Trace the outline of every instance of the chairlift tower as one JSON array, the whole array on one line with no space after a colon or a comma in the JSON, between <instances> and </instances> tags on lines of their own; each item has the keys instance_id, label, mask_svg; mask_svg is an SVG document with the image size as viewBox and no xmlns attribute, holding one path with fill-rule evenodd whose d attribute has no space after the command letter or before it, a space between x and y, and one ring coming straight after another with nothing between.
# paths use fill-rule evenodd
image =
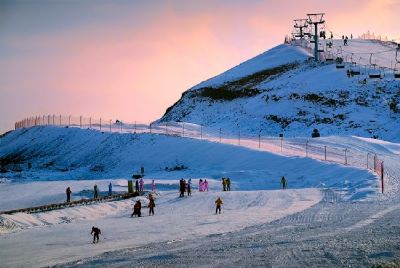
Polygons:
<instances>
[{"instance_id":1,"label":"chairlift tower","mask_svg":"<svg viewBox=\"0 0 400 268\"><path fill-rule=\"evenodd\" d=\"M311 14L307 14L308 18L308 24L313 24L314 26L314 58L315 62L318 62L318 39L319 35L318 30L318 25L326 22L323 19L323 15L324 17L325 13L315 13Z\"/></svg>"},{"instance_id":2,"label":"chairlift tower","mask_svg":"<svg viewBox=\"0 0 400 268\"><path fill-rule=\"evenodd\" d=\"M298 29L298 34L295 35L295 37L300 37L300 39L304 39L304 36L307 35L304 31L303 29L308 27L308 19L294 19L294 27L297 31Z\"/></svg>"}]
</instances>

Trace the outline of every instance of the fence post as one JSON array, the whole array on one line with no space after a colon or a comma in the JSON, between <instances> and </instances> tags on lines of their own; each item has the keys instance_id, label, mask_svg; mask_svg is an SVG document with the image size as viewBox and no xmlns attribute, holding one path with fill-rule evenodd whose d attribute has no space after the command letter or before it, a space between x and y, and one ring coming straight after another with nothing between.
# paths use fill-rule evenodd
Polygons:
<instances>
[{"instance_id":1,"label":"fence post","mask_svg":"<svg viewBox=\"0 0 400 268\"><path fill-rule=\"evenodd\" d=\"M62 116L60 114L59 119L59 124L61 127L62 123Z\"/></svg>"},{"instance_id":2,"label":"fence post","mask_svg":"<svg viewBox=\"0 0 400 268\"><path fill-rule=\"evenodd\" d=\"M202 131L203 133L202 129L202 125L200 125L201 127L201 131L200 136L202 140Z\"/></svg>"},{"instance_id":3,"label":"fence post","mask_svg":"<svg viewBox=\"0 0 400 268\"><path fill-rule=\"evenodd\" d=\"M152 124L150 122L149 126L150 134L152 134Z\"/></svg>"},{"instance_id":4,"label":"fence post","mask_svg":"<svg viewBox=\"0 0 400 268\"><path fill-rule=\"evenodd\" d=\"M185 132L184 126L184 122L182 125L182 136L183 138L185 133L184 130Z\"/></svg>"},{"instance_id":5,"label":"fence post","mask_svg":"<svg viewBox=\"0 0 400 268\"><path fill-rule=\"evenodd\" d=\"M240 145L241 136L240 129L239 127L238 138L238 145Z\"/></svg>"},{"instance_id":6,"label":"fence post","mask_svg":"<svg viewBox=\"0 0 400 268\"><path fill-rule=\"evenodd\" d=\"M258 147L260 150L260 145L261 135L259 132L258 139Z\"/></svg>"},{"instance_id":7,"label":"fence post","mask_svg":"<svg viewBox=\"0 0 400 268\"><path fill-rule=\"evenodd\" d=\"M112 131L112 120L108 121L110 122L110 134Z\"/></svg>"},{"instance_id":8,"label":"fence post","mask_svg":"<svg viewBox=\"0 0 400 268\"><path fill-rule=\"evenodd\" d=\"M82 128L82 116L80 116L80 128Z\"/></svg>"},{"instance_id":9,"label":"fence post","mask_svg":"<svg viewBox=\"0 0 400 268\"><path fill-rule=\"evenodd\" d=\"M324 146L324 159L326 162L327 158L327 146Z\"/></svg>"},{"instance_id":10,"label":"fence post","mask_svg":"<svg viewBox=\"0 0 400 268\"><path fill-rule=\"evenodd\" d=\"M281 137L281 152L283 152L283 135L281 135L280 139Z\"/></svg>"},{"instance_id":11,"label":"fence post","mask_svg":"<svg viewBox=\"0 0 400 268\"><path fill-rule=\"evenodd\" d=\"M102 128L102 119L100 117L100 132Z\"/></svg>"},{"instance_id":12,"label":"fence post","mask_svg":"<svg viewBox=\"0 0 400 268\"><path fill-rule=\"evenodd\" d=\"M166 122L165 130L165 134L168 135L168 122Z\"/></svg>"},{"instance_id":13,"label":"fence post","mask_svg":"<svg viewBox=\"0 0 400 268\"><path fill-rule=\"evenodd\" d=\"M71 114L69 117L68 123L68 127L70 127L71 119Z\"/></svg>"},{"instance_id":14,"label":"fence post","mask_svg":"<svg viewBox=\"0 0 400 268\"><path fill-rule=\"evenodd\" d=\"M384 163L382 160L381 165L381 181L382 193L384 193Z\"/></svg>"},{"instance_id":15,"label":"fence post","mask_svg":"<svg viewBox=\"0 0 400 268\"><path fill-rule=\"evenodd\" d=\"M347 165L347 147L344 151L345 157L345 165Z\"/></svg>"},{"instance_id":16,"label":"fence post","mask_svg":"<svg viewBox=\"0 0 400 268\"><path fill-rule=\"evenodd\" d=\"M136 120L134 123L134 132L136 135Z\"/></svg>"},{"instance_id":17,"label":"fence post","mask_svg":"<svg viewBox=\"0 0 400 268\"><path fill-rule=\"evenodd\" d=\"M221 138L222 130L220 127L219 132L219 141L221 144Z\"/></svg>"},{"instance_id":18,"label":"fence post","mask_svg":"<svg viewBox=\"0 0 400 268\"><path fill-rule=\"evenodd\" d=\"M369 168L369 153L367 153L367 171Z\"/></svg>"},{"instance_id":19,"label":"fence post","mask_svg":"<svg viewBox=\"0 0 400 268\"><path fill-rule=\"evenodd\" d=\"M91 120L91 116L89 119L89 129L93 128L92 127Z\"/></svg>"},{"instance_id":20,"label":"fence post","mask_svg":"<svg viewBox=\"0 0 400 268\"><path fill-rule=\"evenodd\" d=\"M375 153L374 158L374 166L373 164L374 168L375 173L377 169L376 164L376 159L377 157Z\"/></svg>"},{"instance_id":21,"label":"fence post","mask_svg":"<svg viewBox=\"0 0 400 268\"><path fill-rule=\"evenodd\" d=\"M55 115L53 113L52 121L52 125L55 125Z\"/></svg>"}]
</instances>

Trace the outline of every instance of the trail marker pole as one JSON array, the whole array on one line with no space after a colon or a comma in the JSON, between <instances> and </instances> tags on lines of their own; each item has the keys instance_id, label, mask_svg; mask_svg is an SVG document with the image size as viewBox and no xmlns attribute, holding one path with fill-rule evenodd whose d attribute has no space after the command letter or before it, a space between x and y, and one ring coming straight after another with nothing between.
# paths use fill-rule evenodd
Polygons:
<instances>
[{"instance_id":1,"label":"trail marker pole","mask_svg":"<svg viewBox=\"0 0 400 268\"><path fill-rule=\"evenodd\" d=\"M258 137L258 148L260 149L261 138L261 134L259 134Z\"/></svg>"},{"instance_id":2,"label":"trail marker pole","mask_svg":"<svg viewBox=\"0 0 400 268\"><path fill-rule=\"evenodd\" d=\"M384 193L384 163L382 160L381 165L381 185L382 193Z\"/></svg>"},{"instance_id":3,"label":"trail marker pole","mask_svg":"<svg viewBox=\"0 0 400 268\"><path fill-rule=\"evenodd\" d=\"M308 139L306 142L306 157L308 157Z\"/></svg>"},{"instance_id":4,"label":"trail marker pole","mask_svg":"<svg viewBox=\"0 0 400 268\"><path fill-rule=\"evenodd\" d=\"M80 116L80 128L82 128L82 116Z\"/></svg>"},{"instance_id":5,"label":"trail marker pole","mask_svg":"<svg viewBox=\"0 0 400 268\"><path fill-rule=\"evenodd\" d=\"M222 130L220 127L219 132L219 141L221 144L221 136Z\"/></svg>"},{"instance_id":6,"label":"trail marker pole","mask_svg":"<svg viewBox=\"0 0 400 268\"><path fill-rule=\"evenodd\" d=\"M347 147L344 151L345 161L345 165L347 165Z\"/></svg>"},{"instance_id":7,"label":"trail marker pole","mask_svg":"<svg viewBox=\"0 0 400 268\"><path fill-rule=\"evenodd\" d=\"M327 161L327 146L324 146L324 160Z\"/></svg>"}]
</instances>

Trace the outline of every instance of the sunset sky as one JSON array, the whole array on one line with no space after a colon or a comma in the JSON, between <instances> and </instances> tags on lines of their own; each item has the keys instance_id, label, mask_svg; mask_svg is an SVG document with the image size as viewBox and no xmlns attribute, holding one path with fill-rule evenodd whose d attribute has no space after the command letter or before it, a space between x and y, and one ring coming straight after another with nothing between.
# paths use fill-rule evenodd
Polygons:
<instances>
[{"instance_id":1,"label":"sunset sky","mask_svg":"<svg viewBox=\"0 0 400 268\"><path fill-rule=\"evenodd\" d=\"M159 118L180 96L183 91L282 42L285 35L291 32L293 19L304 18L307 12L325 12L328 29L333 31L335 36L348 35L359 35L367 30L394 38L400 38L398 19L400 12L400 0L337 0L333 1L317 0L304 1L274 0L210 0L192 1L187 0L155 1L105 1L95 0L45 1L39 0L17 1L0 0L0 133L14 127L14 121L33 115L49 114L80 115L129 121L150 122Z\"/></svg>"}]
</instances>

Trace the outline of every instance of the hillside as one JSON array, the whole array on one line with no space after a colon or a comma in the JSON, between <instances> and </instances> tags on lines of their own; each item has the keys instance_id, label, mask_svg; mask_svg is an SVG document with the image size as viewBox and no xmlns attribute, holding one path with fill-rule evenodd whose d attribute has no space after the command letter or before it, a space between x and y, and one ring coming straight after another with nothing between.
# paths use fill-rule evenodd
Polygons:
<instances>
[{"instance_id":1,"label":"hillside","mask_svg":"<svg viewBox=\"0 0 400 268\"><path fill-rule=\"evenodd\" d=\"M361 70L361 75L350 76L346 75L346 69L352 64L347 64L345 69L337 69L335 63L326 61L316 64L308 58L312 56L300 47L292 45L280 45L221 74L197 85L183 93L181 99L168 109L163 117L156 122L180 121L198 124L232 133L240 132L276 136L281 133L288 137L300 136L309 137L313 129L317 128L323 136L334 135L355 135L365 137L372 137L390 141L400 141L400 106L400 81L394 79L393 71L381 69L382 79L370 79L368 75L373 71L369 65L370 53L375 52L371 61L382 67L390 67L395 59L394 48L389 44L365 40L351 40L348 47L340 48L341 40L335 40L332 54L357 63Z\"/></svg>"}]
</instances>

